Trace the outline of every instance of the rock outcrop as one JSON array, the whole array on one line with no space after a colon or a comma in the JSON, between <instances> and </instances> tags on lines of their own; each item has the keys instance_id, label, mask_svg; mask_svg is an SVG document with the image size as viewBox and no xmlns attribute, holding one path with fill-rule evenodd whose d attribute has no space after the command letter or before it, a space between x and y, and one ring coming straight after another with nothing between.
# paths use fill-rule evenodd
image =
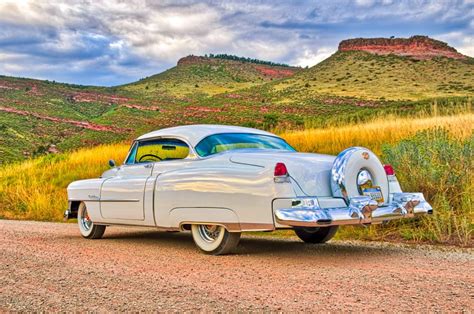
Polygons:
<instances>
[{"instance_id":1,"label":"rock outcrop","mask_svg":"<svg viewBox=\"0 0 474 314\"><path fill-rule=\"evenodd\" d=\"M197 64L208 61L209 63L210 59L209 61L210 58L208 58L200 56L189 55L178 60L177 65L182 65Z\"/></svg>"},{"instance_id":2,"label":"rock outcrop","mask_svg":"<svg viewBox=\"0 0 474 314\"><path fill-rule=\"evenodd\" d=\"M344 40L340 42L338 51L363 51L380 55L385 55L392 54L402 56L409 56L416 59L430 59L436 57L446 57L456 59L465 59L466 57L444 42L433 39L426 36L413 36L409 38L360 38Z\"/></svg>"}]
</instances>

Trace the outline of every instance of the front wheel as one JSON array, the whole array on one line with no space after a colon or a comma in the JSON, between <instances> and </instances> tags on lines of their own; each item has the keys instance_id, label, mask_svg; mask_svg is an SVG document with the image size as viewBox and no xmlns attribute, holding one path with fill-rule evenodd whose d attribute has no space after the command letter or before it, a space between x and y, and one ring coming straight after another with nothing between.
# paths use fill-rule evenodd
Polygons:
<instances>
[{"instance_id":1,"label":"front wheel","mask_svg":"<svg viewBox=\"0 0 474 314\"><path fill-rule=\"evenodd\" d=\"M90 218L85 204L81 203L78 209L78 223L81 234L84 238L93 239L98 239L102 238L106 228L106 226L102 225L95 225Z\"/></svg>"},{"instance_id":2,"label":"front wheel","mask_svg":"<svg viewBox=\"0 0 474 314\"><path fill-rule=\"evenodd\" d=\"M193 239L195 243L201 251L207 254L216 255L220 255L227 254L234 250L238 244L240 239L241 233L232 233L226 230L223 226L215 225L197 225L193 224L191 228Z\"/></svg>"},{"instance_id":3,"label":"front wheel","mask_svg":"<svg viewBox=\"0 0 474 314\"><path fill-rule=\"evenodd\" d=\"M330 240L334 236L338 229L338 226L332 226L328 227L316 227L312 228L302 227L295 227L294 230L297 236L303 241L307 243L324 243Z\"/></svg>"}]
</instances>

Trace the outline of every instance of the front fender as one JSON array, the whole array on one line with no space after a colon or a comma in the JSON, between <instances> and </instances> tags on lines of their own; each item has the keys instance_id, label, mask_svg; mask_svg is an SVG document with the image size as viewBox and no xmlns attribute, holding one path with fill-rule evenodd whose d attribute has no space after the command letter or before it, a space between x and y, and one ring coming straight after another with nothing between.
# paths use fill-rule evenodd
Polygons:
<instances>
[{"instance_id":1,"label":"front fender","mask_svg":"<svg viewBox=\"0 0 474 314\"><path fill-rule=\"evenodd\" d=\"M100 202L99 204L101 187L103 183L106 179L101 178L99 179L91 179L75 181L70 184L67 188L68 200L70 203L74 203L85 202L89 215L93 221L100 221L102 218L100 214Z\"/></svg>"}]
</instances>

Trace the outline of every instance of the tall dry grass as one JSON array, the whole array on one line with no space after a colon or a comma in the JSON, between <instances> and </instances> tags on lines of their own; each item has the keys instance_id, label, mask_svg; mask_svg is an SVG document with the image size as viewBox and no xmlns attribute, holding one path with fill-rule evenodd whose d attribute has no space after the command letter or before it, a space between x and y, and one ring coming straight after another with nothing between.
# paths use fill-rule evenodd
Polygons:
<instances>
[{"instance_id":1,"label":"tall dry grass","mask_svg":"<svg viewBox=\"0 0 474 314\"><path fill-rule=\"evenodd\" d=\"M107 168L107 160L112 159L123 161L129 145L119 144L113 145L105 145L54 155L49 155L0 168L0 218L57 221L62 220L62 214L67 207L66 187L72 181L81 179L97 177Z\"/></svg>"},{"instance_id":2,"label":"tall dry grass","mask_svg":"<svg viewBox=\"0 0 474 314\"><path fill-rule=\"evenodd\" d=\"M472 134L474 127L474 114L469 113L449 116L442 116L415 118L404 118L393 116L389 116L382 118L377 118L373 121L343 126L335 126L318 129L311 129L300 131L291 131L282 133L281 136L286 139L289 143L299 151L312 152L316 152L336 155L347 147L356 146L361 146L366 147L372 150L377 154L381 154L382 145L387 144L393 144L405 138L412 136L419 131L439 127L446 128L455 138L467 138Z\"/></svg>"}]
</instances>

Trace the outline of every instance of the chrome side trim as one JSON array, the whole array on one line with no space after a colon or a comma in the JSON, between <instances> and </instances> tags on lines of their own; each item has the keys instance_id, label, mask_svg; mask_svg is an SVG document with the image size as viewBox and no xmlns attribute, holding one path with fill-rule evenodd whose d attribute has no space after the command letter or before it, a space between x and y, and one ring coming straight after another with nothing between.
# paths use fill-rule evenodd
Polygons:
<instances>
[{"instance_id":1,"label":"chrome side trim","mask_svg":"<svg viewBox=\"0 0 474 314\"><path fill-rule=\"evenodd\" d=\"M91 202L140 202L140 200L138 199L93 199L81 200L71 199L68 201L74 201Z\"/></svg>"},{"instance_id":2,"label":"chrome side trim","mask_svg":"<svg viewBox=\"0 0 474 314\"><path fill-rule=\"evenodd\" d=\"M350 199L349 206L345 207L331 208L322 208L316 198L310 198L292 199L292 208L275 209L275 217L277 222L284 225L293 226L313 227L339 225L375 224L384 222L395 219L410 218L416 215L427 214L432 214L432 207L424 198L422 193L394 193L390 195L393 202L388 205L379 207L375 201L366 196L354 197Z\"/></svg>"},{"instance_id":3,"label":"chrome side trim","mask_svg":"<svg viewBox=\"0 0 474 314\"><path fill-rule=\"evenodd\" d=\"M272 231L276 229L273 223L226 223L222 222L218 223L215 222L191 221L180 222L179 230L184 230L183 226L193 224L200 224L217 225L222 226L230 232L255 231Z\"/></svg>"},{"instance_id":4,"label":"chrome side trim","mask_svg":"<svg viewBox=\"0 0 474 314\"><path fill-rule=\"evenodd\" d=\"M97 201L104 202L140 202L140 200L138 199L100 199Z\"/></svg>"}]
</instances>

